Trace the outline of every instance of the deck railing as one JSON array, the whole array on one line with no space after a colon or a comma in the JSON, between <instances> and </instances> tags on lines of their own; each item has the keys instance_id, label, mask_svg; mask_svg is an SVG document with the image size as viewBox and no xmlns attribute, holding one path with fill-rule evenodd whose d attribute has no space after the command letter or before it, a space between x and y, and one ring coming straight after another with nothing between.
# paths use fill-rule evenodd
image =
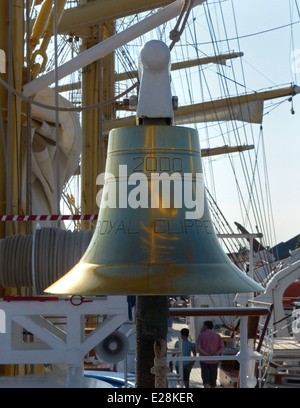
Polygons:
<instances>
[{"instance_id":1,"label":"deck railing","mask_svg":"<svg viewBox=\"0 0 300 408\"><path fill-rule=\"evenodd\" d=\"M254 387L257 381L254 375L253 363L262 359L263 357L261 354L253 350L253 344L248 344L248 320L249 316L269 316L271 312L269 308L265 307L235 307L221 308L215 307L217 308L170 308L170 316L178 317L197 316L238 316L240 319L240 347L239 352L235 355L207 356L172 356L168 357L168 361L185 361L230 360L237 360L240 365L239 378L240 388L250 388Z\"/></svg>"}]
</instances>

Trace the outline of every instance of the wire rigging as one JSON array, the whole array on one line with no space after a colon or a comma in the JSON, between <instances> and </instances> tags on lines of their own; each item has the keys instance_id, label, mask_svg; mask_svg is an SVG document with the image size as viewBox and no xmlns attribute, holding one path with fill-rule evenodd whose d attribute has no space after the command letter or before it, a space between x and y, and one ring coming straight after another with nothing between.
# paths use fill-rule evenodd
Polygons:
<instances>
[{"instance_id":1,"label":"wire rigging","mask_svg":"<svg viewBox=\"0 0 300 408\"><path fill-rule=\"evenodd\" d=\"M250 156L251 173L248 172L248 165L241 154L241 164L243 168L244 177L248 186L249 203L247 206L244 200L243 194L239 185L239 178L233 161L230 157L229 160L231 163L233 173L234 173L238 191L239 191L239 198L243 208L246 208L246 220L250 220L250 216L248 213L250 207L253 207L254 215L255 217L259 217L259 213L261 212L259 195L257 189L255 179L255 175L258 171L257 155L254 164L251 164L251 158ZM215 49L216 56L219 52L218 43L216 40L216 36L215 32L213 28L212 18L210 13L209 6L205 7L205 11L208 27L209 25L211 36L211 41ZM237 131L238 127L235 125L232 131L235 135L235 139L237 143L241 143L241 139ZM223 89L224 93L228 95L229 91L228 85L221 81L220 85ZM223 67L218 67L218 72L220 72L222 77L225 78ZM246 141L247 141L246 125L242 125L241 128L244 129ZM221 125L219 123L220 133L223 137L224 135ZM210 94L209 86L205 78L207 91ZM253 194L255 191L258 198L254 201ZM202 75L204 75L204 70L199 68L199 72L202 72ZM223 18L224 30L226 33L226 27ZM252 138L254 141L253 131L252 129ZM221 29L218 27L219 33ZM230 48L228 42L228 49ZM228 126L227 122L226 124L227 128ZM225 139L223 138L223 139L225 143ZM235 73L234 78L235 80ZM244 82L245 85L245 79Z\"/></svg>"},{"instance_id":2,"label":"wire rigging","mask_svg":"<svg viewBox=\"0 0 300 408\"><path fill-rule=\"evenodd\" d=\"M280 30L286 28L290 28L291 25L295 26L296 25L300 23L300 21L296 21L296 22L291 23L275 27L265 30L256 32L254 33L243 35L237 36L239 37L234 37L216 40L218 44L219 43L226 42L235 40L240 39L248 38L251 37L265 34L269 32ZM198 46L211 44L210 43L210 42L201 42L194 45Z\"/></svg>"}]
</instances>

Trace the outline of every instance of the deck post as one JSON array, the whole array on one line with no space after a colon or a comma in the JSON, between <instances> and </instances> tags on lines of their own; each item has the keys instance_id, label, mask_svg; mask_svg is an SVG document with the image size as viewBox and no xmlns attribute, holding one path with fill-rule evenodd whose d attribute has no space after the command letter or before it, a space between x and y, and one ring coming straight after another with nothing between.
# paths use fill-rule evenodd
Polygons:
<instances>
[{"instance_id":1,"label":"deck post","mask_svg":"<svg viewBox=\"0 0 300 408\"><path fill-rule=\"evenodd\" d=\"M238 354L238 360L240 364L240 388L247 388L247 377L248 367L250 359L250 356L248 352L247 342L248 338L247 333L247 323L248 317L246 316L241 316L240 319L240 350Z\"/></svg>"}]
</instances>

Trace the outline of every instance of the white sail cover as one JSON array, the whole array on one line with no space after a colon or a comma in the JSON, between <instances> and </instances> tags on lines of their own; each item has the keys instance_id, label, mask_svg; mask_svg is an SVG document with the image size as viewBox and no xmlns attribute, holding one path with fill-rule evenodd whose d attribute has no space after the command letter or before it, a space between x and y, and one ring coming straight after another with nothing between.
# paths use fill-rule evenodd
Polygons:
<instances>
[{"instance_id":1,"label":"white sail cover","mask_svg":"<svg viewBox=\"0 0 300 408\"><path fill-rule=\"evenodd\" d=\"M191 113L182 115L180 114L180 107L175 115L175 124L180 125L194 123L210 122L219 121L230 121L234 120L258 124L262 123L263 113L263 101L253 101L255 102L242 103L237 105L233 105L202 111L193 110L191 106Z\"/></svg>"},{"instance_id":2,"label":"white sail cover","mask_svg":"<svg viewBox=\"0 0 300 408\"><path fill-rule=\"evenodd\" d=\"M32 130L32 214L39 215L57 214L57 195L61 196L62 190L64 185L74 173L78 166L80 152L81 152L82 139L81 128L77 112L69 111L59 111L59 151L57 148L56 141L55 110L45 109L32 103L32 118L34 126ZM55 93L54 89L46 88L35 94L34 100L49 106L55 106ZM73 105L59 94L59 107L73 107ZM23 203L27 201L25 199L26 191L26 181L24 179L22 189ZM57 163L56 159L59 152L59 164L58 168L60 185L57 189ZM26 174L26 160L23 160L23 174Z\"/></svg>"}]
</instances>

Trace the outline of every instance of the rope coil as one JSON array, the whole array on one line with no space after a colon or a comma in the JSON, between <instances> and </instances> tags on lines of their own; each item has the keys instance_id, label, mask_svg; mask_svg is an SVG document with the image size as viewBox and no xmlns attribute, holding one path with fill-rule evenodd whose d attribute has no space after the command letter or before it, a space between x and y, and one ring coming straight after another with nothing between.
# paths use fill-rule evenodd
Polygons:
<instances>
[{"instance_id":1,"label":"rope coil","mask_svg":"<svg viewBox=\"0 0 300 408\"><path fill-rule=\"evenodd\" d=\"M34 235L13 235L0 240L0 284L4 287L28 287L33 288L36 294L43 294L45 289L69 271L80 259L87 248L93 235L93 231L78 231L62 230L59 228L42 228L35 231Z\"/></svg>"}]
</instances>

